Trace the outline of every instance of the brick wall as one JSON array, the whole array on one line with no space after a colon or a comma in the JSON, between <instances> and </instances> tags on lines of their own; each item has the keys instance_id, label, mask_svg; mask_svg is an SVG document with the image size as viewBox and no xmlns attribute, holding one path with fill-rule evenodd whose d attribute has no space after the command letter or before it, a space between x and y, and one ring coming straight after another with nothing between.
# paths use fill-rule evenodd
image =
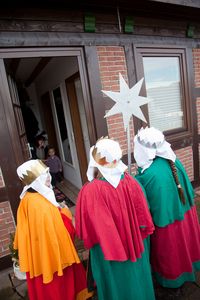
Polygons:
<instances>
[{"instance_id":1,"label":"brick wall","mask_svg":"<svg viewBox=\"0 0 200 300\"><path fill-rule=\"evenodd\" d=\"M100 75L102 87L103 90L119 92L119 74L120 72L128 84L127 70L124 49L123 47L115 46L98 46L97 49L98 57L99 61ZM124 155L127 153L127 135L124 130L122 114L118 114L107 118L107 124L109 137L119 141L121 147ZM130 122L131 138L131 147L133 147L133 137L134 131L132 117ZM106 101L111 101L112 105L116 104L111 99Z\"/></svg>"},{"instance_id":2,"label":"brick wall","mask_svg":"<svg viewBox=\"0 0 200 300\"><path fill-rule=\"evenodd\" d=\"M182 163L185 168L190 180L192 181L194 179L193 164L193 154L192 147L190 146L188 147L176 150L175 152L178 158Z\"/></svg>"},{"instance_id":3,"label":"brick wall","mask_svg":"<svg viewBox=\"0 0 200 300\"><path fill-rule=\"evenodd\" d=\"M13 233L15 230L15 223L10 205L11 204L7 201L0 203L0 257L2 257L10 254L9 246L10 240L10 233Z\"/></svg>"},{"instance_id":4,"label":"brick wall","mask_svg":"<svg viewBox=\"0 0 200 300\"><path fill-rule=\"evenodd\" d=\"M193 49L193 63L194 71L195 83L195 87L200 87L200 49Z\"/></svg>"},{"instance_id":5,"label":"brick wall","mask_svg":"<svg viewBox=\"0 0 200 300\"><path fill-rule=\"evenodd\" d=\"M196 100L196 104L197 116L197 122L198 130L198 134L200 134L200 98L199 96Z\"/></svg>"},{"instance_id":6,"label":"brick wall","mask_svg":"<svg viewBox=\"0 0 200 300\"><path fill-rule=\"evenodd\" d=\"M193 49L193 61L194 73L195 87L200 87L200 49ZM200 98L199 96L196 100L197 117L198 121L198 132L200 135Z\"/></svg>"}]
</instances>

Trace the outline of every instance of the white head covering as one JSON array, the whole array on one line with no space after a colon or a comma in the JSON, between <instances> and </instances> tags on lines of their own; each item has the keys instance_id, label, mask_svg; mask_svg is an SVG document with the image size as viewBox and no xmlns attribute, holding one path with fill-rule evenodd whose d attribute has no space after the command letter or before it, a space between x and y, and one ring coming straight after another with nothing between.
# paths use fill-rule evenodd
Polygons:
<instances>
[{"instance_id":1,"label":"white head covering","mask_svg":"<svg viewBox=\"0 0 200 300\"><path fill-rule=\"evenodd\" d=\"M56 200L55 195L52 189L52 186L49 187L45 184L49 176L50 183L51 181L51 176L49 172L49 168L40 160L35 159L37 160L30 160L24 163L17 168L17 173L19 177L25 185L25 186L20 196L21 200L29 188L32 188L47 199L50 202L57 207L61 206L60 205Z\"/></svg>"},{"instance_id":2,"label":"white head covering","mask_svg":"<svg viewBox=\"0 0 200 300\"><path fill-rule=\"evenodd\" d=\"M105 179L114 187L116 188L118 185L120 181L121 176L127 168L127 167L121 160L122 155L122 151L119 145L119 143L113 140L106 138L101 138L101 139L97 141L96 145L92 146L90 150L90 161L88 166L87 175L89 181L92 181L94 178L94 172L95 168L97 168Z\"/></svg>"},{"instance_id":3,"label":"white head covering","mask_svg":"<svg viewBox=\"0 0 200 300\"><path fill-rule=\"evenodd\" d=\"M164 136L162 132L157 129L153 128L155 127L149 127L151 128L146 127L145 129L141 128L137 135L134 138L134 157L138 166L142 168L142 172L149 167L152 163L154 158L157 156L174 161L176 160L176 156L173 150L171 149L171 145L166 141Z\"/></svg>"}]
</instances>

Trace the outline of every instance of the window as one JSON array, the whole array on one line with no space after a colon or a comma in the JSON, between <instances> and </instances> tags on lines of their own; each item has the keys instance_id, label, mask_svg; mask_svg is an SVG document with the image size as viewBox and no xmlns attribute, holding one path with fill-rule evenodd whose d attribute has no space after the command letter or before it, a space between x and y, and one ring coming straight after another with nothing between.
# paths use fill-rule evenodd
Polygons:
<instances>
[{"instance_id":1,"label":"window","mask_svg":"<svg viewBox=\"0 0 200 300\"><path fill-rule=\"evenodd\" d=\"M138 79L145 77L145 82L146 96L153 100L146 106L146 113L149 123L148 125L159 129L169 135L177 134L175 135L191 134L191 128L190 105L189 101L187 75L186 56L186 49L166 49L135 47L136 59L136 68Z\"/></svg>"}]
</instances>

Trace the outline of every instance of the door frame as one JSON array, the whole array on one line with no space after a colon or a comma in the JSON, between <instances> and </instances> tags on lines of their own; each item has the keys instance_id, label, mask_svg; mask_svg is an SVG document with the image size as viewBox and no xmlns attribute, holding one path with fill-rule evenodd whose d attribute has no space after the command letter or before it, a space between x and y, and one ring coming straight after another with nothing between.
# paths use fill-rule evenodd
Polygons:
<instances>
[{"instance_id":1,"label":"door frame","mask_svg":"<svg viewBox=\"0 0 200 300\"><path fill-rule=\"evenodd\" d=\"M58 143L59 151L59 155L62 162L64 178L71 182L75 187L80 189L81 188L83 183L82 182L80 171L80 165L78 159L78 150L76 146L76 144L74 140L74 130L71 113L68 101L68 97L65 85L65 80L63 79L59 84L53 87L49 90L50 94L51 102L51 106L56 134ZM60 128L58 120L58 115L54 100L54 96L53 93L58 87L60 91L60 92L63 109L64 119L65 121L67 134L70 148L70 151L72 162L66 161L64 153L64 147L63 147L61 135Z\"/></svg>"},{"instance_id":2,"label":"door frame","mask_svg":"<svg viewBox=\"0 0 200 300\"><path fill-rule=\"evenodd\" d=\"M91 144L97 139L96 135L95 122L93 112L92 101L90 96L89 87L85 62L84 52L82 47L61 47L63 48L55 47L43 48L37 47L39 48L8 48L0 49L0 59L14 58L49 57L60 57L73 56L77 57L80 79L82 87L84 106L85 108L86 118L88 122L88 128L90 143ZM10 109L9 109L8 113L9 117L9 132L14 135L12 141L16 144L12 146L15 149L16 161L18 164L22 162L20 142L16 140L16 134L14 133L13 124L15 124L15 119L14 115ZM5 105L9 108L11 101L11 99L7 81L6 72L5 67L0 69L0 75L2 78L4 83L1 91L2 93L2 98L6 100L7 104Z\"/></svg>"}]
</instances>

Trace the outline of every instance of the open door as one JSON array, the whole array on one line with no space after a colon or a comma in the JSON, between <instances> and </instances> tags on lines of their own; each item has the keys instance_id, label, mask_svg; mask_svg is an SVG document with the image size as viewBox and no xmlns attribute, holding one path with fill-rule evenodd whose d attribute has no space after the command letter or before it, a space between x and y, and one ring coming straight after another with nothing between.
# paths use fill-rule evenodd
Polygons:
<instances>
[{"instance_id":1,"label":"open door","mask_svg":"<svg viewBox=\"0 0 200 300\"><path fill-rule=\"evenodd\" d=\"M84 184L87 180L86 174L87 168L87 161L85 140L88 136L88 134L83 135L83 131L87 129L87 126L82 127L78 102L78 98L77 96L81 97L81 93L77 91L81 88L80 84L80 80L79 73L76 73L76 74L72 76L65 81L67 90L68 100L72 122L73 128L74 136L77 152L78 159L82 182Z\"/></svg>"},{"instance_id":2,"label":"open door","mask_svg":"<svg viewBox=\"0 0 200 300\"><path fill-rule=\"evenodd\" d=\"M51 95L51 104L53 115L54 122L58 144L59 150L59 155L62 162L64 178L71 182L75 187L80 188L82 187L82 181L80 173L80 166L78 160L78 151L81 151L81 149L77 149L76 146L74 136L74 129L72 123L67 94L66 89L63 82L56 88L52 90Z\"/></svg>"},{"instance_id":3,"label":"open door","mask_svg":"<svg viewBox=\"0 0 200 300\"><path fill-rule=\"evenodd\" d=\"M16 213L19 202L19 196L22 189L22 186L18 178L17 179L16 169L19 165L30 158L30 152L27 143L27 139L20 105L17 91L16 84L12 78L6 73L5 67L3 59L0 59L0 113L1 117L0 128L0 137L1 141L0 146L0 153L1 161L0 166L3 177L5 184L0 190L0 203L6 201L10 203L15 217L16 217Z\"/></svg>"},{"instance_id":4,"label":"open door","mask_svg":"<svg viewBox=\"0 0 200 300\"><path fill-rule=\"evenodd\" d=\"M68 47L64 49L51 49L47 51L43 49L37 50L33 49L27 53L24 49L11 55L7 56L7 52L4 53L7 72L13 76L6 79L7 83L6 89L9 96L10 113L16 124L10 122L9 124L12 135L14 154L20 163L30 158L27 140L30 141L29 134L24 117L24 109L21 113L22 104L20 108L21 99L18 97L15 79L25 86L31 100L27 105L34 113L38 121L39 127L43 128L48 134L49 142L56 150L62 161L64 178L71 182L75 187L80 188L87 181L86 174L88 158L90 146L90 142L95 139L96 132L94 127L93 116L93 112L90 100L89 91L87 84L87 78L84 63L84 54L82 48L72 49ZM49 59L43 60L47 57ZM25 124L24 128L23 120Z\"/></svg>"},{"instance_id":5,"label":"open door","mask_svg":"<svg viewBox=\"0 0 200 300\"><path fill-rule=\"evenodd\" d=\"M32 158L31 149L30 145L28 142L25 129L24 122L22 114L22 110L20 104L18 92L16 83L13 78L9 75L8 76L8 82L10 93L13 109L17 125L17 129L21 145L22 152L24 161L25 161Z\"/></svg>"}]
</instances>

